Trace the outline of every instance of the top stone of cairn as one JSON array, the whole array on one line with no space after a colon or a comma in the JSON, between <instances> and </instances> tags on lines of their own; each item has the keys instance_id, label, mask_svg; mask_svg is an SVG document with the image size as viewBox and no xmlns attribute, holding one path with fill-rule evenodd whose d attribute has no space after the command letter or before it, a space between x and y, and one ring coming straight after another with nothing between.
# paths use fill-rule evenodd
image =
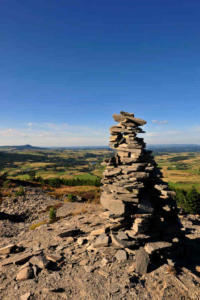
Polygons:
<instances>
[{"instance_id":1,"label":"top stone of cairn","mask_svg":"<svg viewBox=\"0 0 200 300\"><path fill-rule=\"evenodd\" d=\"M122 111L121 110L120 114L113 114L113 119L117 122L127 123L128 122L133 123L133 125L140 126L145 125L146 123L146 121L142 119L138 118L135 118L133 113L130 113Z\"/></svg>"}]
</instances>

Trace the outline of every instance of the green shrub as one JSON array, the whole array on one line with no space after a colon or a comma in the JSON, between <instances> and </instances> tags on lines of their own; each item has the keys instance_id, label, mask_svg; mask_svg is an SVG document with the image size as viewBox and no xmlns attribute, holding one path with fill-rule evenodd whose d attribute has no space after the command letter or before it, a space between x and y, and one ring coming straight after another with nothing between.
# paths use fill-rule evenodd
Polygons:
<instances>
[{"instance_id":1,"label":"green shrub","mask_svg":"<svg viewBox=\"0 0 200 300\"><path fill-rule=\"evenodd\" d=\"M42 184L40 185L44 185L45 181L44 180L41 176L37 176L35 179L35 181L39 182L40 183Z\"/></svg>"},{"instance_id":2,"label":"green shrub","mask_svg":"<svg viewBox=\"0 0 200 300\"><path fill-rule=\"evenodd\" d=\"M186 208L189 213L198 213L199 215L200 211L200 193L198 193L198 192L194 187L189 191L187 192L186 201L187 199L186 204Z\"/></svg>"},{"instance_id":3,"label":"green shrub","mask_svg":"<svg viewBox=\"0 0 200 300\"><path fill-rule=\"evenodd\" d=\"M68 194L67 198L69 202L75 202L76 200L76 196L72 194Z\"/></svg>"},{"instance_id":4,"label":"green shrub","mask_svg":"<svg viewBox=\"0 0 200 300\"><path fill-rule=\"evenodd\" d=\"M28 176L29 174L29 178L32 182L33 181L36 179L36 174L35 170L31 170L30 172L29 170Z\"/></svg>"},{"instance_id":5,"label":"green shrub","mask_svg":"<svg viewBox=\"0 0 200 300\"><path fill-rule=\"evenodd\" d=\"M51 207L49 211L49 218L50 222L52 222L56 220L56 211L55 207Z\"/></svg>"},{"instance_id":6,"label":"green shrub","mask_svg":"<svg viewBox=\"0 0 200 300\"><path fill-rule=\"evenodd\" d=\"M191 187L193 188L187 191L186 191L182 189L175 189L176 193L176 201L179 207L183 208L185 212L195 214L200 214L200 194L196 189L195 187Z\"/></svg>"},{"instance_id":7,"label":"green shrub","mask_svg":"<svg viewBox=\"0 0 200 300\"><path fill-rule=\"evenodd\" d=\"M63 181L59 178L49 178L51 179L47 179L47 182L50 186L55 187L60 187L60 186L62 182Z\"/></svg>"},{"instance_id":8,"label":"green shrub","mask_svg":"<svg viewBox=\"0 0 200 300\"><path fill-rule=\"evenodd\" d=\"M93 175L80 175L73 178L66 179L64 178L50 178L43 181L53 187L60 187L61 185L72 186L82 186L86 185L93 186L97 186L97 187L101 185L101 178Z\"/></svg>"},{"instance_id":9,"label":"green shrub","mask_svg":"<svg viewBox=\"0 0 200 300\"><path fill-rule=\"evenodd\" d=\"M3 182L3 187L5 188L10 187L11 181L9 180L7 180Z\"/></svg>"},{"instance_id":10,"label":"green shrub","mask_svg":"<svg viewBox=\"0 0 200 300\"><path fill-rule=\"evenodd\" d=\"M25 195L25 191L23 187L21 185L18 190L15 192L15 196L21 196Z\"/></svg>"}]
</instances>

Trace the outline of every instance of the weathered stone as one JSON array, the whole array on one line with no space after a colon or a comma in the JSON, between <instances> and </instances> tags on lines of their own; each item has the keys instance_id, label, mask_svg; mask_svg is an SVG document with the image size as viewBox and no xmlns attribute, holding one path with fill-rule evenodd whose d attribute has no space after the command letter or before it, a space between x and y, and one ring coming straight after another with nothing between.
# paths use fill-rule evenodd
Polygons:
<instances>
[{"instance_id":1,"label":"weathered stone","mask_svg":"<svg viewBox=\"0 0 200 300\"><path fill-rule=\"evenodd\" d=\"M33 270L31 266L27 266L25 267L18 272L16 278L17 281L22 281L33 278Z\"/></svg>"},{"instance_id":2,"label":"weathered stone","mask_svg":"<svg viewBox=\"0 0 200 300\"><path fill-rule=\"evenodd\" d=\"M100 200L101 203L104 208L107 209L114 214L119 215L123 215L125 211L125 205L122 201L116 200L114 200L110 197L112 197L110 194L102 193Z\"/></svg>"},{"instance_id":3,"label":"weathered stone","mask_svg":"<svg viewBox=\"0 0 200 300\"><path fill-rule=\"evenodd\" d=\"M118 135L114 135L110 136L110 139L109 137L110 142L115 142L120 139L121 135L119 134Z\"/></svg>"},{"instance_id":4,"label":"weathered stone","mask_svg":"<svg viewBox=\"0 0 200 300\"><path fill-rule=\"evenodd\" d=\"M134 117L134 114L132 113L127 112L123 111L120 111L120 115L124 116L125 117Z\"/></svg>"},{"instance_id":5,"label":"weathered stone","mask_svg":"<svg viewBox=\"0 0 200 300\"><path fill-rule=\"evenodd\" d=\"M72 237L67 237L65 240L67 244L73 243L74 242L74 238ZM58 247L59 247L59 246L58 245ZM57 249L58 251L58 248Z\"/></svg>"},{"instance_id":6,"label":"weathered stone","mask_svg":"<svg viewBox=\"0 0 200 300\"><path fill-rule=\"evenodd\" d=\"M129 157L129 153L127 151L127 157L121 156L120 154L120 159L121 163L125 164L129 164L135 162L137 162L138 158L137 156L135 157Z\"/></svg>"},{"instance_id":7,"label":"weathered stone","mask_svg":"<svg viewBox=\"0 0 200 300\"><path fill-rule=\"evenodd\" d=\"M10 244L2 248L0 248L0 255L10 254L12 251L16 246L14 244Z\"/></svg>"},{"instance_id":8,"label":"weathered stone","mask_svg":"<svg viewBox=\"0 0 200 300\"><path fill-rule=\"evenodd\" d=\"M134 116L134 118L130 117L127 118L129 119L127 120L132 121L136 124L140 126L142 126L146 124L146 121L139 118L135 118Z\"/></svg>"},{"instance_id":9,"label":"weathered stone","mask_svg":"<svg viewBox=\"0 0 200 300\"><path fill-rule=\"evenodd\" d=\"M122 168L122 172L125 174L128 174L139 170L144 169L144 167L147 165L144 163L134 163L130 166L127 166Z\"/></svg>"},{"instance_id":10,"label":"weathered stone","mask_svg":"<svg viewBox=\"0 0 200 300\"><path fill-rule=\"evenodd\" d=\"M84 266L85 271L88 273L92 273L95 269L95 267L93 266Z\"/></svg>"},{"instance_id":11,"label":"weathered stone","mask_svg":"<svg viewBox=\"0 0 200 300\"><path fill-rule=\"evenodd\" d=\"M120 239L117 234L116 234L113 232L111 232L111 235L112 243L116 246L120 248L127 248L131 247L130 248L136 245L138 243L134 240L130 240L130 241L128 240Z\"/></svg>"},{"instance_id":12,"label":"weathered stone","mask_svg":"<svg viewBox=\"0 0 200 300\"><path fill-rule=\"evenodd\" d=\"M113 185L110 187L110 191L113 193L125 194L123 193L127 194L130 194L130 191L127 189L123 187L117 187Z\"/></svg>"},{"instance_id":13,"label":"weathered stone","mask_svg":"<svg viewBox=\"0 0 200 300\"><path fill-rule=\"evenodd\" d=\"M1 266L3 266L11 264L22 264L29 260L34 254L35 253L25 253L21 254L17 254L9 258L2 261L0 265Z\"/></svg>"},{"instance_id":14,"label":"weathered stone","mask_svg":"<svg viewBox=\"0 0 200 300\"><path fill-rule=\"evenodd\" d=\"M119 231L117 234L117 238L121 240L128 240L128 237L126 233L122 231Z\"/></svg>"},{"instance_id":15,"label":"weathered stone","mask_svg":"<svg viewBox=\"0 0 200 300\"><path fill-rule=\"evenodd\" d=\"M30 259L30 263L34 265L36 265L41 269L47 268L49 263L49 262L46 258L45 256L41 255L37 256L34 256Z\"/></svg>"},{"instance_id":16,"label":"weathered stone","mask_svg":"<svg viewBox=\"0 0 200 300\"><path fill-rule=\"evenodd\" d=\"M55 262L53 263L59 262L62 258L62 256L61 255L57 255L47 254L46 257L47 260L50 261Z\"/></svg>"},{"instance_id":17,"label":"weathered stone","mask_svg":"<svg viewBox=\"0 0 200 300\"><path fill-rule=\"evenodd\" d=\"M150 259L148 253L143 249L145 248L140 248L140 249L136 251L135 260L135 272L139 273L140 274L145 274L147 273L150 262Z\"/></svg>"},{"instance_id":18,"label":"weathered stone","mask_svg":"<svg viewBox=\"0 0 200 300\"><path fill-rule=\"evenodd\" d=\"M129 153L126 151L118 151L118 155L122 158L128 158L129 157Z\"/></svg>"},{"instance_id":19,"label":"weathered stone","mask_svg":"<svg viewBox=\"0 0 200 300\"><path fill-rule=\"evenodd\" d=\"M122 147L121 145L115 149L118 151L128 152L132 154L132 157L134 157L134 156L138 158L142 153L142 149L128 148Z\"/></svg>"},{"instance_id":20,"label":"weathered stone","mask_svg":"<svg viewBox=\"0 0 200 300\"><path fill-rule=\"evenodd\" d=\"M101 265L104 266L105 266L109 263L108 259L104 258L101 260Z\"/></svg>"},{"instance_id":21,"label":"weathered stone","mask_svg":"<svg viewBox=\"0 0 200 300\"><path fill-rule=\"evenodd\" d=\"M147 243L144 248L147 253L150 254L154 253L154 252L168 248L172 246L172 243L166 242L149 242L151 243Z\"/></svg>"},{"instance_id":22,"label":"weathered stone","mask_svg":"<svg viewBox=\"0 0 200 300\"><path fill-rule=\"evenodd\" d=\"M200 273L200 266L196 266L195 268L196 272Z\"/></svg>"},{"instance_id":23,"label":"weathered stone","mask_svg":"<svg viewBox=\"0 0 200 300\"><path fill-rule=\"evenodd\" d=\"M104 233L99 236L97 238L93 244L93 247L96 248L100 247L104 247L108 246L109 242L109 236L108 236Z\"/></svg>"},{"instance_id":24,"label":"weathered stone","mask_svg":"<svg viewBox=\"0 0 200 300\"><path fill-rule=\"evenodd\" d=\"M20 295L20 300L29 300L31 296L31 294L32 293L28 292L26 293L21 296Z\"/></svg>"},{"instance_id":25,"label":"weathered stone","mask_svg":"<svg viewBox=\"0 0 200 300\"><path fill-rule=\"evenodd\" d=\"M79 264L80 266L84 266L88 264L88 259L84 259L80 261Z\"/></svg>"},{"instance_id":26,"label":"weathered stone","mask_svg":"<svg viewBox=\"0 0 200 300\"><path fill-rule=\"evenodd\" d=\"M81 232L80 229L74 228L76 229L71 229L60 233L59 236L59 237L63 238L70 237L74 237L78 235L80 235Z\"/></svg>"},{"instance_id":27,"label":"weathered stone","mask_svg":"<svg viewBox=\"0 0 200 300\"><path fill-rule=\"evenodd\" d=\"M90 235L93 236L97 236L101 234L105 233L105 228L100 228L95 230L94 230L90 232Z\"/></svg>"},{"instance_id":28,"label":"weathered stone","mask_svg":"<svg viewBox=\"0 0 200 300\"><path fill-rule=\"evenodd\" d=\"M80 246L87 243L87 239L82 237L79 237L77 240L78 245L80 245Z\"/></svg>"},{"instance_id":29,"label":"weathered stone","mask_svg":"<svg viewBox=\"0 0 200 300\"><path fill-rule=\"evenodd\" d=\"M115 255L116 259L120 262L121 262L125 260L127 260L127 255L126 251L122 250L118 250L116 254Z\"/></svg>"},{"instance_id":30,"label":"weathered stone","mask_svg":"<svg viewBox=\"0 0 200 300\"><path fill-rule=\"evenodd\" d=\"M159 184L155 184L154 186L157 190L161 191L168 188L168 186L167 185Z\"/></svg>"},{"instance_id":31,"label":"weathered stone","mask_svg":"<svg viewBox=\"0 0 200 300\"><path fill-rule=\"evenodd\" d=\"M146 217L140 217L135 219L132 228L136 235L137 234L144 233L148 231L149 224L150 218L150 217L148 214Z\"/></svg>"},{"instance_id":32,"label":"weathered stone","mask_svg":"<svg viewBox=\"0 0 200 300\"><path fill-rule=\"evenodd\" d=\"M122 133L123 132L123 128L120 126L112 126L110 129L110 133L116 135L116 133Z\"/></svg>"},{"instance_id":33,"label":"weathered stone","mask_svg":"<svg viewBox=\"0 0 200 300\"><path fill-rule=\"evenodd\" d=\"M126 202L130 202L137 203L139 202L139 199L136 194L135 196L133 193L128 194L124 194L120 193L122 194L115 194L115 198L122 201ZM116 201L115 199L114 201Z\"/></svg>"},{"instance_id":34,"label":"weathered stone","mask_svg":"<svg viewBox=\"0 0 200 300\"><path fill-rule=\"evenodd\" d=\"M121 168L114 168L111 170L107 170L104 172L104 176L109 177L115 176L121 173Z\"/></svg>"},{"instance_id":35,"label":"weathered stone","mask_svg":"<svg viewBox=\"0 0 200 300\"><path fill-rule=\"evenodd\" d=\"M143 214L141 213L149 214L153 213L154 209L152 205L148 199L147 196L145 197L143 197L138 205L138 213L139 213Z\"/></svg>"}]
</instances>

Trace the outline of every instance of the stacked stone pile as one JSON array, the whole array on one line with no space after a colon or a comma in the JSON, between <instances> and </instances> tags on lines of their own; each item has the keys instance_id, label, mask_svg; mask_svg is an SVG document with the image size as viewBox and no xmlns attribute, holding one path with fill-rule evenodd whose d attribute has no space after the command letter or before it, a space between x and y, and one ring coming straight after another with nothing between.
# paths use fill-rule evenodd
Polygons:
<instances>
[{"instance_id":1,"label":"stacked stone pile","mask_svg":"<svg viewBox=\"0 0 200 300\"><path fill-rule=\"evenodd\" d=\"M161 182L161 174L151 154L151 151L145 150L145 144L142 138L137 137L137 133L144 133L141 126L146 124L146 121L134 117L134 114L122 112L118 115L114 114L113 117L115 121L119 122L117 125L110 128L111 137L110 138L110 147L116 150L117 152L115 156L105 161L106 168L102 182L103 184L101 199L101 204L115 216L133 217L136 214L147 214L152 215L154 209L151 199L157 189L160 194L161 198L168 198L170 192L168 189L167 185Z\"/></svg>"},{"instance_id":2,"label":"stacked stone pile","mask_svg":"<svg viewBox=\"0 0 200 300\"><path fill-rule=\"evenodd\" d=\"M171 247L174 237L178 237L179 227L177 220L176 206L172 198L173 193L168 189L168 185L162 181L162 175L150 151L146 150L143 139L136 136L144 132L141 127L147 123L143 119L135 118L133 114L121 111L120 114L114 114L113 117L118 124L110 128L110 147L116 151L115 155L104 162L106 166L103 176L102 183L101 204L109 213L109 221L118 225L118 230L111 229L110 237L113 243L130 248L139 248L142 246L148 252L154 252L154 247L156 250ZM120 238L124 233L127 238Z\"/></svg>"}]
</instances>

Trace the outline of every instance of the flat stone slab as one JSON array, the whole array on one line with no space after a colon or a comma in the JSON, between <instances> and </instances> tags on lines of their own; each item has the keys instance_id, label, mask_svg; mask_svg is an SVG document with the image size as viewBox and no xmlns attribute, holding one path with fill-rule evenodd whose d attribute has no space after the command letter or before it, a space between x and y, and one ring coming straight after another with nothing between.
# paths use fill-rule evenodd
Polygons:
<instances>
[{"instance_id":1,"label":"flat stone slab","mask_svg":"<svg viewBox=\"0 0 200 300\"><path fill-rule=\"evenodd\" d=\"M12 251L16 246L14 244L10 244L4 247L0 248L0 255L10 254Z\"/></svg>"},{"instance_id":2,"label":"flat stone slab","mask_svg":"<svg viewBox=\"0 0 200 300\"><path fill-rule=\"evenodd\" d=\"M59 237L64 238L69 237L73 237L78 236L83 233L80 229L78 229L74 228L76 229L72 229L65 231L64 231L60 233L59 232Z\"/></svg>"},{"instance_id":3,"label":"flat stone slab","mask_svg":"<svg viewBox=\"0 0 200 300\"><path fill-rule=\"evenodd\" d=\"M120 248L131 248L135 246L138 242L135 240L120 239L118 236L118 234L116 234L112 232L111 231L111 235L112 243L116 246Z\"/></svg>"},{"instance_id":4,"label":"flat stone slab","mask_svg":"<svg viewBox=\"0 0 200 300\"><path fill-rule=\"evenodd\" d=\"M100 247L104 247L108 246L109 242L109 236L108 236L104 233L101 234L101 235L97 237L97 238L93 244L93 247L96 248Z\"/></svg>"},{"instance_id":5,"label":"flat stone slab","mask_svg":"<svg viewBox=\"0 0 200 300\"><path fill-rule=\"evenodd\" d=\"M140 249L136 251L135 260L135 271L140 274L146 274L148 270L148 265L149 267L150 261L149 254L143 249L145 248L140 248Z\"/></svg>"},{"instance_id":6,"label":"flat stone slab","mask_svg":"<svg viewBox=\"0 0 200 300\"><path fill-rule=\"evenodd\" d=\"M128 240L128 237L126 233L122 231L119 231L117 234L117 238L121 240Z\"/></svg>"},{"instance_id":7,"label":"flat stone slab","mask_svg":"<svg viewBox=\"0 0 200 300\"><path fill-rule=\"evenodd\" d=\"M122 201L118 200L114 200L111 198L112 196L106 193L102 193L100 200L101 203L104 208L107 209L112 213L116 215L123 215L125 212L125 205Z\"/></svg>"},{"instance_id":8,"label":"flat stone slab","mask_svg":"<svg viewBox=\"0 0 200 300\"><path fill-rule=\"evenodd\" d=\"M48 266L49 262L46 258L46 257L42 255L37 255L39 256L34 256L30 259L30 263L34 265L37 265L40 269L44 269L45 268Z\"/></svg>"},{"instance_id":9,"label":"flat stone slab","mask_svg":"<svg viewBox=\"0 0 200 300\"><path fill-rule=\"evenodd\" d=\"M104 173L104 176L109 177L115 176L120 174L121 172L121 168L114 168L110 170L107 169Z\"/></svg>"},{"instance_id":10,"label":"flat stone slab","mask_svg":"<svg viewBox=\"0 0 200 300\"><path fill-rule=\"evenodd\" d=\"M125 250L118 250L116 254L115 255L115 256L117 260L117 261L121 262L127 260L127 254Z\"/></svg>"},{"instance_id":11,"label":"flat stone slab","mask_svg":"<svg viewBox=\"0 0 200 300\"><path fill-rule=\"evenodd\" d=\"M32 253L25 253L21 254L17 254L9 258L2 261L0 265L1 266L3 266L11 264L22 264L28 261L34 254Z\"/></svg>"},{"instance_id":12,"label":"flat stone slab","mask_svg":"<svg viewBox=\"0 0 200 300\"><path fill-rule=\"evenodd\" d=\"M150 214L153 213L154 209L152 205L148 199L142 198L138 206L138 213L146 213Z\"/></svg>"},{"instance_id":13,"label":"flat stone slab","mask_svg":"<svg viewBox=\"0 0 200 300\"><path fill-rule=\"evenodd\" d=\"M170 248L172 245L172 243L166 242L149 242L151 243L147 243L144 248L147 253L150 254L151 254L159 250L164 250L162 249Z\"/></svg>"}]
</instances>

